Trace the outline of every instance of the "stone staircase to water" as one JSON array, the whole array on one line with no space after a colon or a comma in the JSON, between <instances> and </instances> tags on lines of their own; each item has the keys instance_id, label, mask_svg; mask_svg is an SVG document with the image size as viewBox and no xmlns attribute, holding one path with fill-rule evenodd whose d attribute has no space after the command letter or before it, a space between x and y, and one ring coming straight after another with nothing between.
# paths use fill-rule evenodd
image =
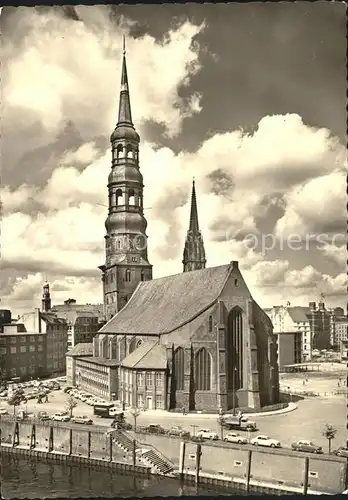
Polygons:
<instances>
[{"instance_id":1,"label":"stone staircase to water","mask_svg":"<svg viewBox=\"0 0 348 500\"><path fill-rule=\"evenodd\" d=\"M174 469L173 465L167 460L158 453L155 449L149 448L145 446L145 448L140 447L138 443L136 443L136 449L135 451L140 458L148 465L152 468L155 473L166 475L172 473ZM133 452L134 445L133 440L128 437L124 432L116 431L112 433L114 443L119 446L122 450L128 453Z\"/></svg>"}]
</instances>

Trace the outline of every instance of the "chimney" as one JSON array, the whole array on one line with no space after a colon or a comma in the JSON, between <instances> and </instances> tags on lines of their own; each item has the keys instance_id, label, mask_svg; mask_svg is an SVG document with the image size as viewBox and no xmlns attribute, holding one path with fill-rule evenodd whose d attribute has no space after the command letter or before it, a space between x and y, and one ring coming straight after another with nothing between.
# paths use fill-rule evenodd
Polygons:
<instances>
[{"instance_id":1,"label":"chimney","mask_svg":"<svg viewBox=\"0 0 348 500\"><path fill-rule=\"evenodd\" d=\"M237 270L239 269L238 265L238 261L232 261L231 260L230 265L232 265L232 269L236 269Z\"/></svg>"},{"instance_id":2,"label":"chimney","mask_svg":"<svg viewBox=\"0 0 348 500\"><path fill-rule=\"evenodd\" d=\"M321 311L325 311L325 303L323 302L319 302L318 305L318 309Z\"/></svg>"},{"instance_id":3,"label":"chimney","mask_svg":"<svg viewBox=\"0 0 348 500\"><path fill-rule=\"evenodd\" d=\"M309 307L311 311L315 311L316 309L316 302L310 302L309 305Z\"/></svg>"}]
</instances>

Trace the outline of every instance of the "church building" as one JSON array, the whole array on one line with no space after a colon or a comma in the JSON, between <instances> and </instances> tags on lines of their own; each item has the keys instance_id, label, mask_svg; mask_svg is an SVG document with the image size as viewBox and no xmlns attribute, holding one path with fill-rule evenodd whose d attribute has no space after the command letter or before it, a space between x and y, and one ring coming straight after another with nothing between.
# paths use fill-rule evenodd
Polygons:
<instances>
[{"instance_id":1,"label":"church building","mask_svg":"<svg viewBox=\"0 0 348 500\"><path fill-rule=\"evenodd\" d=\"M192 187L190 219L183 252L183 273L152 280L152 267L148 260L146 228L147 224L143 211L143 180L139 167L139 138L132 121L125 52L123 58L118 122L111 136L112 164L108 180L109 208L106 223L106 253L105 264L101 266L106 324L101 328L91 344L80 343L67 354L67 383L108 400L119 400L124 406L152 409L165 409L210 410L220 408L224 411L234 408L257 408L279 402L279 382L276 339L271 320L253 299L236 262L206 269L206 258L203 240L199 226L195 181Z\"/></svg>"}]
</instances>

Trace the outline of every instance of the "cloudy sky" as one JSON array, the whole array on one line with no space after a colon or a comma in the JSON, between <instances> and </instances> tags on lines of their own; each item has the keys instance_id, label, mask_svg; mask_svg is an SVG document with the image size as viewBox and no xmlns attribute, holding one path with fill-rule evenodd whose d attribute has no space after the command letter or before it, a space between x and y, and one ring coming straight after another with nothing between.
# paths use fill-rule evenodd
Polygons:
<instances>
[{"instance_id":1,"label":"cloudy sky","mask_svg":"<svg viewBox=\"0 0 348 500\"><path fill-rule=\"evenodd\" d=\"M288 302L304 306L324 293L328 306L345 304L345 201L346 138L345 5L336 2L272 3L159 5L3 8L1 17L2 45L2 145L1 304L17 313L39 305L43 281L49 279L54 304L73 296L80 302L102 302L102 292L98 265L103 264L108 171L110 167L109 137L116 123L119 91L122 33L127 34L127 55L133 118L141 138L140 162L144 180L149 253L155 277L181 272L182 253L189 215L189 199L193 175L196 181L200 220L209 267L237 260L253 295L263 308Z\"/></svg>"}]
</instances>

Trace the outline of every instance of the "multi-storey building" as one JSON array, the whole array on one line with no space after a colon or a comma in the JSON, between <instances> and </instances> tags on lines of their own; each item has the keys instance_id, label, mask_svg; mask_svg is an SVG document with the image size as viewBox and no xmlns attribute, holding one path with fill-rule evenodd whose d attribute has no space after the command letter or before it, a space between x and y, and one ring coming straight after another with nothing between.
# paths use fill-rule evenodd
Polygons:
<instances>
[{"instance_id":1,"label":"multi-storey building","mask_svg":"<svg viewBox=\"0 0 348 500\"><path fill-rule=\"evenodd\" d=\"M24 325L20 323L11 324L11 315L6 314L6 319L10 321L8 324L4 323L0 325L0 351L2 379L9 379L15 377L19 377L25 379L47 376L46 347L47 335L36 332L27 331Z\"/></svg>"},{"instance_id":2,"label":"multi-storey building","mask_svg":"<svg viewBox=\"0 0 348 500\"><path fill-rule=\"evenodd\" d=\"M65 320L47 312L43 313L38 308L31 312L23 314L19 319L19 322L23 323L28 331L34 332L40 334L44 334L46 338L46 372L48 375L59 374L66 371L66 357L68 337L68 326Z\"/></svg>"},{"instance_id":3,"label":"multi-storey building","mask_svg":"<svg viewBox=\"0 0 348 500\"><path fill-rule=\"evenodd\" d=\"M327 349L330 344L331 318L331 313L325 308L325 304L321 302L317 306L315 302L310 302L309 307L297 306L273 306L273 308L264 310L270 318L273 324L275 334L292 333L298 333L301 337L301 356L297 353L296 358L304 362L311 360L313 349ZM298 337L296 342L299 342Z\"/></svg>"},{"instance_id":4,"label":"multi-storey building","mask_svg":"<svg viewBox=\"0 0 348 500\"><path fill-rule=\"evenodd\" d=\"M343 308L337 307L331 311L331 320L330 324L331 328L330 335L330 343L332 347L337 348L340 346L341 341L345 341L348 340L348 316L344 312Z\"/></svg>"}]
</instances>

